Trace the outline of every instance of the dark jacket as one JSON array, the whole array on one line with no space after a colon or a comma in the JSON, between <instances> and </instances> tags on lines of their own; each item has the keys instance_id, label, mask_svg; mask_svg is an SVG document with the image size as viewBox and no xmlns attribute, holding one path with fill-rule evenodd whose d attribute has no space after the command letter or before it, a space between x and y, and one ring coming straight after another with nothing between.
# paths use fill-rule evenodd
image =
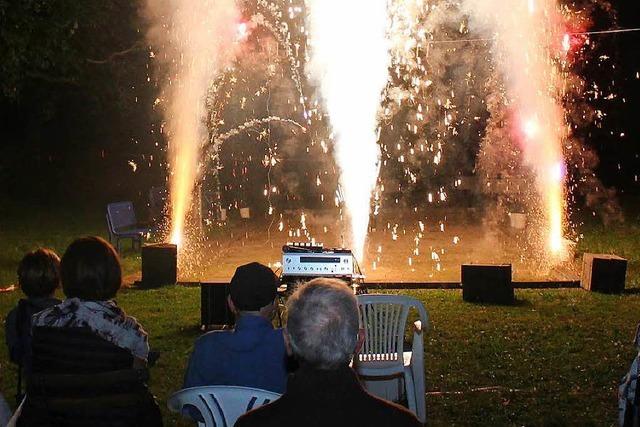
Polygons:
<instances>
[{"instance_id":1,"label":"dark jacket","mask_svg":"<svg viewBox=\"0 0 640 427\"><path fill-rule=\"evenodd\" d=\"M202 336L196 341L193 352L190 358L184 381L184 388L213 385L232 385L258 388L279 393L284 393L287 379L286 362L286 352L283 335L281 329L274 329L270 321L261 316L243 315L237 319L234 330L226 331L213 331Z\"/></svg>"},{"instance_id":2,"label":"dark jacket","mask_svg":"<svg viewBox=\"0 0 640 427\"><path fill-rule=\"evenodd\" d=\"M60 303L61 301L55 298L43 297L45 298L37 298L21 299L16 307L9 312L6 319L5 328L5 337L10 359L12 362L22 366L27 376L31 370L31 321L34 314Z\"/></svg>"},{"instance_id":3,"label":"dark jacket","mask_svg":"<svg viewBox=\"0 0 640 427\"><path fill-rule=\"evenodd\" d=\"M405 408L373 396L366 392L361 385L354 371L347 366L336 370L319 370L303 367L289 377L286 392L280 399L250 412L239 418L234 426L239 427L261 426L270 427L303 426L307 427L324 426L415 427L421 425L417 418Z\"/></svg>"}]
</instances>

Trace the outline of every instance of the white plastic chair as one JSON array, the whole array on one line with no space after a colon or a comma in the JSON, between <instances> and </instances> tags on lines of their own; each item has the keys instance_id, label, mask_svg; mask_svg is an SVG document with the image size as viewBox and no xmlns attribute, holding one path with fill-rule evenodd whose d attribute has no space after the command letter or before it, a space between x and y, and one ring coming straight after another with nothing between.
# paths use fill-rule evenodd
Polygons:
<instances>
[{"instance_id":1,"label":"white plastic chair","mask_svg":"<svg viewBox=\"0 0 640 427\"><path fill-rule=\"evenodd\" d=\"M403 377L408 405L422 423L426 423L425 383L424 368L424 348L422 330L428 328L428 315L422 303L418 300L409 296L397 295L371 295L357 295L361 325L365 331L365 338L362 349L354 360L354 365L360 377L364 380L375 380L375 377ZM415 308L420 318L414 324L412 351L406 353L403 348L405 328L410 308ZM383 398L373 388L369 388L369 391Z\"/></svg>"},{"instance_id":2,"label":"white plastic chair","mask_svg":"<svg viewBox=\"0 0 640 427\"><path fill-rule=\"evenodd\" d=\"M276 400L282 395L277 393L259 389L237 386L206 386L187 388L176 392L168 399L167 406L173 412L182 413L185 405L191 405L197 408L203 417L205 423L199 422L198 425L202 427L232 427L240 416L251 410Z\"/></svg>"}]
</instances>

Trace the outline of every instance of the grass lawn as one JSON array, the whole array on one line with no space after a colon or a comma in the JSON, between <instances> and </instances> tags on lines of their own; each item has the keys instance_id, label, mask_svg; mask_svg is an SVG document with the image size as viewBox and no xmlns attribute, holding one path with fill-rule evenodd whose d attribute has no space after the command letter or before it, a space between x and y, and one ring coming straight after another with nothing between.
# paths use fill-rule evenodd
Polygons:
<instances>
[{"instance_id":1,"label":"grass lawn","mask_svg":"<svg viewBox=\"0 0 640 427\"><path fill-rule=\"evenodd\" d=\"M511 307L486 306L462 303L460 291L431 290L408 292L423 301L431 318L431 328L425 336L428 416L433 425L614 425L617 416L616 397L617 382L626 371L633 357L632 337L640 317L640 295L631 292L622 296L597 295L580 290L543 291L539 290L520 290L515 293L519 303ZM168 287L156 290L124 289L118 296L118 302L127 312L138 318L150 334L151 346L163 354L152 371L151 387L165 413L165 425L187 425L165 410L166 398L180 387L184 370L193 341L199 334L199 288ZM39 245L52 247L61 253L74 237L85 234L104 234L103 220L99 212L75 212L74 216L56 216L53 220L43 213L27 220L18 216L0 217L0 285L5 286L15 282L15 269L21 255ZM614 252L630 260L628 286L640 288L640 228L634 225L605 230L601 227L589 227L579 247L580 251ZM15 390L16 368L9 363L5 345L0 345L0 390L10 401ZM0 293L0 313L3 317L21 296L19 292ZM139 256L129 252L122 262L127 275L139 269Z\"/></svg>"}]
</instances>

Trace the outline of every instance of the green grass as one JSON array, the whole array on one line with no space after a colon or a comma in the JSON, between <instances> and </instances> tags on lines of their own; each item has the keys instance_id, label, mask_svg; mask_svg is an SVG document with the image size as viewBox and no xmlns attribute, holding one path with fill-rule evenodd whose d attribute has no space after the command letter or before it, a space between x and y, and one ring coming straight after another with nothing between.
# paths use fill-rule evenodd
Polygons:
<instances>
[{"instance_id":1,"label":"green grass","mask_svg":"<svg viewBox=\"0 0 640 427\"><path fill-rule=\"evenodd\" d=\"M460 292L421 292L416 294L425 304L431 316L433 328L427 335L427 366L428 390L461 394L431 395L428 399L432 419L436 425L456 424L461 425L612 425L616 415L615 386L627 368L633 355L631 340L634 331L640 300L637 296L601 296L578 290L548 291L523 290L516 293L520 304L513 307L480 306L462 303ZM497 387L491 391L473 391L488 387Z\"/></svg>"},{"instance_id":2,"label":"green grass","mask_svg":"<svg viewBox=\"0 0 640 427\"><path fill-rule=\"evenodd\" d=\"M579 290L517 290L518 304L510 307L488 306L462 303L460 291L433 290L408 292L423 301L431 317L431 327L425 335L428 415L433 425L614 425L617 416L616 397L617 382L626 371L634 355L631 342L640 310L640 295L632 293L621 296L598 295ZM136 317L149 333L152 348L162 353L160 360L151 370L151 387L163 410L166 425L187 425L165 409L167 397L180 387L185 366L194 340L199 334L199 288L168 287L156 290L123 289L118 296L118 302L128 313ZM52 221L43 214L27 224L23 219L0 220L0 284L5 285L15 282L15 267L23 253L39 245L49 246L61 252L74 237L85 234L104 234L101 217L97 215L62 216ZM628 284L639 287L640 231L635 225L610 229L591 227L578 247L580 251L615 252L630 259ZM16 368L9 363L5 346L0 346L0 391L9 399L14 395ZM0 312L3 316L13 307L20 296L19 292L0 293ZM134 273L139 267L139 257L130 252L123 261L125 272Z\"/></svg>"},{"instance_id":3,"label":"green grass","mask_svg":"<svg viewBox=\"0 0 640 427\"><path fill-rule=\"evenodd\" d=\"M16 272L17 266L24 254L39 247L45 247L53 249L61 256L68 245L77 237L88 235L97 235L107 239L107 231L103 212L97 211L80 211L73 209L63 213L53 212L47 209L34 211L5 213L0 209L0 287L5 287L16 282ZM124 275L132 274L140 270L140 258L139 253L132 251L127 240L124 244L124 256L121 260Z\"/></svg>"}]
</instances>

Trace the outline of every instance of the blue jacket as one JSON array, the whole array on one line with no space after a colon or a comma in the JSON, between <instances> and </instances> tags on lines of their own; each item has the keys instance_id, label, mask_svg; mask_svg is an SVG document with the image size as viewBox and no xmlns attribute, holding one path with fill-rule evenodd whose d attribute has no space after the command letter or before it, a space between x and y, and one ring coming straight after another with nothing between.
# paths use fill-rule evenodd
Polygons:
<instances>
[{"instance_id":1,"label":"blue jacket","mask_svg":"<svg viewBox=\"0 0 640 427\"><path fill-rule=\"evenodd\" d=\"M286 388L287 375L286 368L286 353L282 329L275 329L268 320L261 316L243 315L237 319L235 329L228 331L215 331L207 333L198 338L195 344L184 379L184 388L211 385L232 385L258 388L283 394Z\"/></svg>"},{"instance_id":2,"label":"blue jacket","mask_svg":"<svg viewBox=\"0 0 640 427\"><path fill-rule=\"evenodd\" d=\"M9 357L11 361L21 366L27 376L31 374L31 359L32 355L31 346L31 338L32 318L34 314L60 303L59 299L47 297L38 297L34 298L21 299L16 307L8 313L5 323L5 336L6 342L9 352Z\"/></svg>"}]
</instances>

